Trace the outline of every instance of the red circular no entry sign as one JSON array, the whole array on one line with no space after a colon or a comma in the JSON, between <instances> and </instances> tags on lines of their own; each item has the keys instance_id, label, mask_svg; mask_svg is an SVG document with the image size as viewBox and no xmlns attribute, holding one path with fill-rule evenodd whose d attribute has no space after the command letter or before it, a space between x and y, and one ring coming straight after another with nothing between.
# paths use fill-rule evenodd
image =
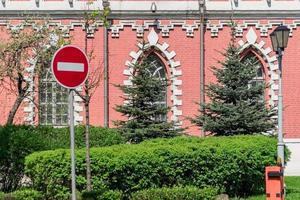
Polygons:
<instances>
[{"instance_id":1,"label":"red circular no entry sign","mask_svg":"<svg viewBox=\"0 0 300 200\"><path fill-rule=\"evenodd\" d=\"M88 75L88 61L87 57L83 51L77 47L72 45L67 45L57 50L53 57L51 66L52 72L54 76L58 83L64 87L71 89L73 89L79 86L83 83L84 83Z\"/></svg>"}]
</instances>

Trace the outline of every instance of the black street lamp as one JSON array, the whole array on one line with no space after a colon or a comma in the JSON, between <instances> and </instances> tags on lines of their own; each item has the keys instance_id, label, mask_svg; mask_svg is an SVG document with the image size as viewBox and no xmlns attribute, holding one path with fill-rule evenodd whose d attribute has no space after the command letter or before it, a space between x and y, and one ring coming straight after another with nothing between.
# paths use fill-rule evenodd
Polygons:
<instances>
[{"instance_id":1,"label":"black street lamp","mask_svg":"<svg viewBox=\"0 0 300 200\"><path fill-rule=\"evenodd\" d=\"M283 131L283 109L282 80L282 57L284 49L287 47L289 37L290 29L286 26L280 25L282 26L277 27L270 35L273 48L277 55L278 60L279 74L279 81L278 102L278 134L277 153L278 159L282 166L284 166L284 152Z\"/></svg>"}]
</instances>

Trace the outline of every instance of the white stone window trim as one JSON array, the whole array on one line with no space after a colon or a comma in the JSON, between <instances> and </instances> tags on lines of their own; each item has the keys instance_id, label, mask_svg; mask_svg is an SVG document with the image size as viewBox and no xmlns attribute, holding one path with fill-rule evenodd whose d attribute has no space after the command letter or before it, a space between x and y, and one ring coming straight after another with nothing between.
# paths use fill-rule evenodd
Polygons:
<instances>
[{"instance_id":1,"label":"white stone window trim","mask_svg":"<svg viewBox=\"0 0 300 200\"><path fill-rule=\"evenodd\" d=\"M24 110L23 110L25 115L24 118L24 123L32 125L34 125L35 117L36 114L35 111L34 96L35 98L34 89L34 69L36 65L36 60L34 59L30 59L32 60L28 60L28 62L29 66L25 69L27 73L25 76L25 79L30 83L29 88L29 90L28 90L30 93L27 98L24 99L25 107L24 105Z\"/></svg>"},{"instance_id":2,"label":"white stone window trim","mask_svg":"<svg viewBox=\"0 0 300 200\"><path fill-rule=\"evenodd\" d=\"M278 88L279 90L278 82L279 78L278 73L279 68L278 67L276 54L275 56L273 52L272 54L272 49L269 47L264 47L266 43L262 40L257 42L257 36L255 32L252 27L251 27L245 36L245 40L241 40L237 42L241 47L241 51L242 53L245 49L252 48L263 58L266 64L267 70L264 74L265 78L267 75L269 78L269 83L270 87L268 91L269 99L269 100L268 104L272 107L274 107L277 111L278 95ZM274 135L276 132L276 127L275 129L268 132L262 134L269 135ZM278 116L276 111L276 115L272 118L277 121Z\"/></svg>"},{"instance_id":3,"label":"white stone window trim","mask_svg":"<svg viewBox=\"0 0 300 200\"><path fill-rule=\"evenodd\" d=\"M25 77L30 83L30 89L29 87L30 95L23 101L27 104L24 107L24 114L25 112L24 122L27 124L34 125L35 123L35 119L36 113L34 101L35 101L35 97L40 96L35 94L34 88L34 84L35 84L33 80L34 73L34 69L36 64L36 60L30 60L28 61L29 65L26 69L26 72L29 74ZM77 125L82 123L83 122L83 118L80 114L83 110L82 100L79 96L75 94L74 97L74 105L73 103L74 109L74 124ZM79 87L75 90L81 91L82 89L83 88ZM38 95L39 93L39 89L38 90ZM37 85L38 87L39 88L39 85Z\"/></svg>"},{"instance_id":4,"label":"white stone window trim","mask_svg":"<svg viewBox=\"0 0 300 200\"><path fill-rule=\"evenodd\" d=\"M265 42L263 40L259 41L257 41L257 36L255 32L252 27L251 27L245 37L246 40L242 40L238 41L238 43L241 47L241 52L248 48L254 48L258 54L260 54L265 61L267 65L267 70L264 75L269 77L269 81L270 89L268 90L268 94L270 98L269 102L268 102L270 106L275 107L277 106L278 98L278 94L277 96L278 90L278 68L277 59L276 55L272 54L272 49L269 47L263 47L265 46Z\"/></svg>"},{"instance_id":5,"label":"white stone window trim","mask_svg":"<svg viewBox=\"0 0 300 200\"><path fill-rule=\"evenodd\" d=\"M138 43L138 47L139 47L138 51L131 51L129 55L132 59L124 64L128 67L123 72L124 75L128 76L128 79L123 82L124 85L132 85L131 81L132 77L131 75L133 72L132 66L137 62L139 58L142 54L144 50L150 49L151 47L155 47L167 61L168 64L171 70L171 76L169 77L171 81L171 102L172 100L171 111L172 113L171 120L175 122L177 126L181 126L183 122L179 121L179 117L182 116L182 110L178 107L182 105L181 95L182 97L182 91L179 87L182 85L182 81L180 78L183 72L177 68L181 65L179 61L175 61L174 58L177 54L173 51L168 51L169 46L166 42L162 43L163 44L158 43L159 38L156 32L152 29L147 37L148 41L146 44Z\"/></svg>"}]
</instances>

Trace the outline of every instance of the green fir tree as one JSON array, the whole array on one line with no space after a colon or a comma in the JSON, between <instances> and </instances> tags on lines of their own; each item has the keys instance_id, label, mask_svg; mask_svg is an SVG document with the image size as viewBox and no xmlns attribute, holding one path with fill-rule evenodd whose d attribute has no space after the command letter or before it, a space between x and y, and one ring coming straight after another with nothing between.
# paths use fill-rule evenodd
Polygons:
<instances>
[{"instance_id":1,"label":"green fir tree","mask_svg":"<svg viewBox=\"0 0 300 200\"><path fill-rule=\"evenodd\" d=\"M274 128L274 122L271 118L274 113L266 104L264 97L264 92L266 88L266 83L261 83L253 82L253 78L255 78L257 73L257 64L258 60L253 57L250 57L243 59L240 53L240 48L236 46L234 27L232 25L231 40L223 55L225 60L217 62L222 66L218 68L214 66L212 69L217 79L217 82L209 84L206 89L206 94L209 98L208 102L201 105L202 109L198 111L201 112L191 120L196 125L201 126L206 133L210 133L214 135L223 136L242 134L250 134L267 132Z\"/></svg>"},{"instance_id":2,"label":"green fir tree","mask_svg":"<svg viewBox=\"0 0 300 200\"><path fill-rule=\"evenodd\" d=\"M121 89L125 95L124 96L125 104L116 106L115 110L123 114L122 115L127 117L127 119L123 121L116 121L115 123L119 130L128 141L132 143L138 143L146 139L161 137L173 137L179 135L182 131L182 129L176 128L175 123L167 121L167 115L170 108L164 104L158 103L164 101L168 85L168 81L166 78L162 78L152 75L153 66L151 66L151 61L145 56L143 56L142 62L139 62L132 66L132 80L131 78L132 85L117 85L117 87Z\"/></svg>"}]
</instances>

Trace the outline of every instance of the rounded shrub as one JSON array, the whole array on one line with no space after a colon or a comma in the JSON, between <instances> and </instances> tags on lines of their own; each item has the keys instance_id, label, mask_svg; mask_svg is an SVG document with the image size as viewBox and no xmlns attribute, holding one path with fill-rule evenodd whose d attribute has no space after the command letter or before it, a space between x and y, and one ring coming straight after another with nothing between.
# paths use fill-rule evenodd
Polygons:
<instances>
[{"instance_id":1,"label":"rounded shrub","mask_svg":"<svg viewBox=\"0 0 300 200\"><path fill-rule=\"evenodd\" d=\"M149 188L153 188L170 187L178 185L192 185L201 188L209 186L224 188L224 192L233 196L242 196L263 191L264 187L264 170L265 166L276 164L276 139L264 136L234 136L230 137L211 137L207 138L185 137L179 137L171 139L157 139L140 143L135 145L129 144L116 145L108 147L96 148L91 148L92 172L92 183L95 190L106 188L110 190L117 190L122 191L124 197L129 196L133 192ZM58 194L66 193L70 191L70 154L69 150L54 150L34 153L26 157L26 174L32 179L34 189L42 192L46 197L59 199ZM85 176L85 149L76 151L76 163L77 187L79 191L83 191L86 183Z\"/></svg>"},{"instance_id":2,"label":"rounded shrub","mask_svg":"<svg viewBox=\"0 0 300 200\"><path fill-rule=\"evenodd\" d=\"M6 194L3 196L3 200L5 199L18 200L43 200L42 195L40 192L30 189L20 189L8 194ZM0 198L0 200L2 200L2 198Z\"/></svg>"},{"instance_id":3,"label":"rounded shrub","mask_svg":"<svg viewBox=\"0 0 300 200\"><path fill-rule=\"evenodd\" d=\"M69 129L67 128L56 128L48 126L41 126L37 127L22 125L9 125L0 127L0 190L6 192L12 192L20 187L20 181L24 175L24 157L35 151L50 150L60 148L70 148ZM124 141L120 134L114 129L98 127L91 127L90 132L90 146L95 147L106 146L123 143ZM75 129L76 148L83 148L85 145L85 131L84 126L77 126Z\"/></svg>"},{"instance_id":4,"label":"rounded shrub","mask_svg":"<svg viewBox=\"0 0 300 200\"><path fill-rule=\"evenodd\" d=\"M83 192L82 195L82 200L121 200L122 198L122 192L118 191L109 190L107 191L97 191Z\"/></svg>"},{"instance_id":5,"label":"rounded shrub","mask_svg":"<svg viewBox=\"0 0 300 200\"><path fill-rule=\"evenodd\" d=\"M43 137L34 133L34 128L30 126L7 126L3 127L0 127L0 190L6 192L10 192L16 190L20 186L20 182L24 174L24 160L26 156L35 151L42 150L44 149Z\"/></svg>"},{"instance_id":6,"label":"rounded shrub","mask_svg":"<svg viewBox=\"0 0 300 200\"><path fill-rule=\"evenodd\" d=\"M144 190L139 191L132 194L130 199L133 200L215 200L217 195L218 195L219 191L216 187L209 187L203 188L201 189L194 186L179 187L177 186L178 187L166 188L168 187L158 188L152 188Z\"/></svg>"},{"instance_id":7,"label":"rounded shrub","mask_svg":"<svg viewBox=\"0 0 300 200\"><path fill-rule=\"evenodd\" d=\"M4 197L5 193L0 191L0 200L4 200Z\"/></svg>"},{"instance_id":8,"label":"rounded shrub","mask_svg":"<svg viewBox=\"0 0 300 200\"><path fill-rule=\"evenodd\" d=\"M55 149L62 148L70 148L70 133L69 128L55 128L51 126L37 126L34 130L37 134L43 136L45 145L45 150ZM116 144L124 143L125 142L119 132L115 129L90 126L90 147L97 147L108 146ZM75 126L75 142L76 148L85 148L85 126Z\"/></svg>"}]
</instances>

